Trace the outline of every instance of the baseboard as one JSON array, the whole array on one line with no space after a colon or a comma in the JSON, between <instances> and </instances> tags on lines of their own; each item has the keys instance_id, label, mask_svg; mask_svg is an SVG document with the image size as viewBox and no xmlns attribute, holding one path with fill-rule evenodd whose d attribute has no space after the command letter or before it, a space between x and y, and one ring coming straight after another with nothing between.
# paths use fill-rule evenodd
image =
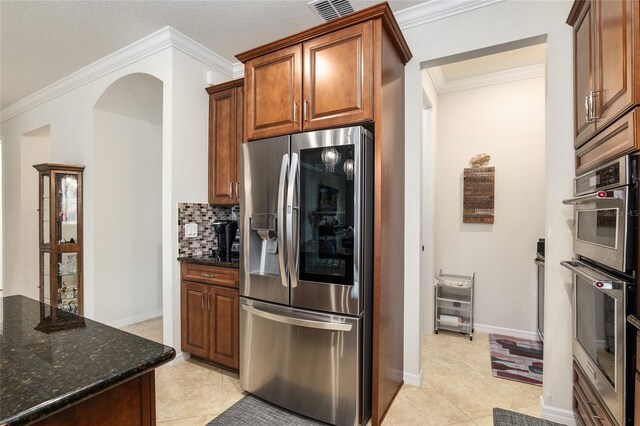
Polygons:
<instances>
[{"instance_id":1,"label":"baseboard","mask_svg":"<svg viewBox=\"0 0 640 426\"><path fill-rule=\"evenodd\" d=\"M168 363L169 366L173 367L183 362L184 362L190 358L190 354L182 352L178 352L173 360Z\"/></svg>"},{"instance_id":2,"label":"baseboard","mask_svg":"<svg viewBox=\"0 0 640 426\"><path fill-rule=\"evenodd\" d=\"M138 323L144 321L163 316L162 308L158 310L149 312L135 316L116 321L109 323L108 325L115 328L121 328Z\"/></svg>"},{"instance_id":3,"label":"baseboard","mask_svg":"<svg viewBox=\"0 0 640 426\"><path fill-rule=\"evenodd\" d=\"M528 339L535 340L539 340L538 332L534 331L530 331L506 328L487 325L475 323L474 326L474 331L490 334L491 333L497 334L501 334Z\"/></svg>"},{"instance_id":4,"label":"baseboard","mask_svg":"<svg viewBox=\"0 0 640 426\"><path fill-rule=\"evenodd\" d=\"M422 370L417 374L413 374L406 372L403 373L403 380L406 385L417 387L421 387Z\"/></svg>"},{"instance_id":5,"label":"baseboard","mask_svg":"<svg viewBox=\"0 0 640 426\"><path fill-rule=\"evenodd\" d=\"M575 419L573 410L568 410L546 405L542 396L540 396L540 408L541 416L543 419L569 426L576 426L577 424Z\"/></svg>"}]
</instances>

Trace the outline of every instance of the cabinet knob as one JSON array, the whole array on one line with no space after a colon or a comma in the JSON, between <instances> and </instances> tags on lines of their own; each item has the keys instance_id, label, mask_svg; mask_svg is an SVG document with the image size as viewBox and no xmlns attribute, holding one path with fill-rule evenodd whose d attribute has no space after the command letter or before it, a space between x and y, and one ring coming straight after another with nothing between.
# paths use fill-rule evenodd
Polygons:
<instances>
[{"instance_id":1,"label":"cabinet knob","mask_svg":"<svg viewBox=\"0 0 640 426\"><path fill-rule=\"evenodd\" d=\"M308 106L309 104L307 100L304 100L303 109L303 118L305 122L308 122Z\"/></svg>"},{"instance_id":2,"label":"cabinet knob","mask_svg":"<svg viewBox=\"0 0 640 426\"><path fill-rule=\"evenodd\" d=\"M211 293L208 293L208 300L207 304L208 306L208 310L211 310Z\"/></svg>"},{"instance_id":3,"label":"cabinet knob","mask_svg":"<svg viewBox=\"0 0 640 426\"><path fill-rule=\"evenodd\" d=\"M216 275L205 273L201 273L202 278L203 277L210 278L215 278L216 276Z\"/></svg>"},{"instance_id":4,"label":"cabinet knob","mask_svg":"<svg viewBox=\"0 0 640 426\"><path fill-rule=\"evenodd\" d=\"M294 123L298 123L298 103L296 102L294 102L293 107L293 119Z\"/></svg>"},{"instance_id":5,"label":"cabinet knob","mask_svg":"<svg viewBox=\"0 0 640 426\"><path fill-rule=\"evenodd\" d=\"M232 188L233 184L232 182L229 182L229 187L228 194L230 198L233 198Z\"/></svg>"}]
</instances>

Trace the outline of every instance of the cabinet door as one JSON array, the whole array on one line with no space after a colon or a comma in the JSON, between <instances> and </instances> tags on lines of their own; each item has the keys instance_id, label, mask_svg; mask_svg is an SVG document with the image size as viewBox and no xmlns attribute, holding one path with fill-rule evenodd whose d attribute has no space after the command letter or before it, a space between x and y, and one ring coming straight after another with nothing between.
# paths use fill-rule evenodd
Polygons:
<instances>
[{"instance_id":1,"label":"cabinet door","mask_svg":"<svg viewBox=\"0 0 640 426\"><path fill-rule=\"evenodd\" d=\"M234 194L237 172L237 154L236 111L236 91L234 88L210 94L209 140L209 203L219 205L231 205L236 204Z\"/></svg>"},{"instance_id":2,"label":"cabinet door","mask_svg":"<svg viewBox=\"0 0 640 426\"><path fill-rule=\"evenodd\" d=\"M183 350L197 356L203 357L207 357L209 350L209 319L207 307L208 285L182 281L181 294L181 346Z\"/></svg>"},{"instance_id":3,"label":"cabinet door","mask_svg":"<svg viewBox=\"0 0 640 426\"><path fill-rule=\"evenodd\" d=\"M640 375L637 371L635 374L635 402L634 406L635 410L634 415L634 425L640 425Z\"/></svg>"},{"instance_id":4,"label":"cabinet door","mask_svg":"<svg viewBox=\"0 0 640 426\"><path fill-rule=\"evenodd\" d=\"M235 89L236 93L236 140L235 153L236 159L235 180L236 184L235 191L235 204L240 204L240 190L239 186L240 176L240 147L244 140L244 87L241 86Z\"/></svg>"},{"instance_id":5,"label":"cabinet door","mask_svg":"<svg viewBox=\"0 0 640 426\"><path fill-rule=\"evenodd\" d=\"M593 67L594 61L594 19L593 17L594 9L591 1L586 1L581 16L574 27L574 100L575 124L574 128L575 132L575 148L578 148L585 143L588 139L595 131L595 123L587 117L587 99L593 89L594 75L594 71Z\"/></svg>"},{"instance_id":6,"label":"cabinet door","mask_svg":"<svg viewBox=\"0 0 640 426\"><path fill-rule=\"evenodd\" d=\"M617 118L630 106L634 103L633 94L633 60L632 51L633 47L632 18L632 0L627 0L621 1L598 1L594 3L597 24L595 28L595 36L597 44L595 73L596 81L596 105L595 116L597 117L596 130L606 127L613 119Z\"/></svg>"},{"instance_id":7,"label":"cabinet door","mask_svg":"<svg viewBox=\"0 0 640 426\"><path fill-rule=\"evenodd\" d=\"M304 100L303 111L305 131L373 119L372 112L373 91L372 38L372 22L367 22L309 40L303 44L304 58L304 83L303 96Z\"/></svg>"},{"instance_id":8,"label":"cabinet door","mask_svg":"<svg viewBox=\"0 0 640 426\"><path fill-rule=\"evenodd\" d=\"M300 104L302 85L302 45L295 45L245 62L245 78L246 100L245 104L246 136L248 140L265 138L299 132L303 129L300 122L301 108Z\"/></svg>"},{"instance_id":9,"label":"cabinet door","mask_svg":"<svg viewBox=\"0 0 640 426\"><path fill-rule=\"evenodd\" d=\"M209 358L215 362L233 369L238 369L239 365L239 294L237 289L229 289L215 286L211 288L209 295L208 293L209 300L211 337Z\"/></svg>"}]
</instances>

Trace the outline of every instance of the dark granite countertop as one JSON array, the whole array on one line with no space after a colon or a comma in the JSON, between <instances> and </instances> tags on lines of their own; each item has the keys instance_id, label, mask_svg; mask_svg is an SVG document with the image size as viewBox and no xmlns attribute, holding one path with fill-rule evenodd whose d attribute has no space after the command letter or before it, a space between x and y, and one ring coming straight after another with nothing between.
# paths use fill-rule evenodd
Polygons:
<instances>
[{"instance_id":1,"label":"dark granite countertop","mask_svg":"<svg viewBox=\"0 0 640 426\"><path fill-rule=\"evenodd\" d=\"M190 257L187 256L183 257L179 257L176 259L180 262L212 266L239 269L239 262L223 262L219 261L216 257L208 256L196 256Z\"/></svg>"},{"instance_id":2,"label":"dark granite countertop","mask_svg":"<svg viewBox=\"0 0 640 426\"><path fill-rule=\"evenodd\" d=\"M174 349L91 320L56 309L24 296L0 297L0 425L20 425L32 422L145 372L149 371L175 358ZM59 320L50 322L52 311ZM49 319L42 321L41 316Z\"/></svg>"},{"instance_id":3,"label":"dark granite countertop","mask_svg":"<svg viewBox=\"0 0 640 426\"><path fill-rule=\"evenodd\" d=\"M628 322L632 325L639 331L640 331L640 318L636 315L629 315L627 318Z\"/></svg>"}]
</instances>

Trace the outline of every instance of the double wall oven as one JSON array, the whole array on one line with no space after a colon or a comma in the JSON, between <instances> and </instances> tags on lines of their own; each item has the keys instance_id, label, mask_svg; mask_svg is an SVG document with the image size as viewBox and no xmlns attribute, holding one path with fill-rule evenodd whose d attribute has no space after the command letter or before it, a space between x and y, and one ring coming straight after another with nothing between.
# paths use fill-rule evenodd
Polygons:
<instances>
[{"instance_id":1,"label":"double wall oven","mask_svg":"<svg viewBox=\"0 0 640 426\"><path fill-rule=\"evenodd\" d=\"M612 415L620 425L632 424L631 415L633 408L633 376L632 357L635 340L626 325L626 316L636 311L637 239L637 160L636 156L626 156L575 178L574 197L563 202L575 206L574 260L562 262L574 275L573 296L573 353L576 361L599 394Z\"/></svg>"}]
</instances>

